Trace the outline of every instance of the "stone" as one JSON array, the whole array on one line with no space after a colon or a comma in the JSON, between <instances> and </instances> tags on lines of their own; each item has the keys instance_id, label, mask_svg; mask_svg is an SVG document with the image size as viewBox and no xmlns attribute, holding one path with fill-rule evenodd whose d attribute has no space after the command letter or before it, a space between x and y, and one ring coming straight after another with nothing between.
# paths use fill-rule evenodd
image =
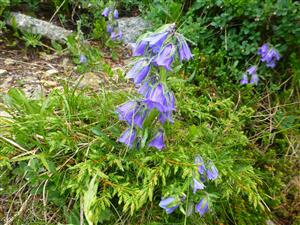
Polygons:
<instances>
[{"instance_id":1,"label":"stone","mask_svg":"<svg viewBox=\"0 0 300 225\"><path fill-rule=\"evenodd\" d=\"M46 75L49 76L54 75L59 73L59 71L55 69L51 69L46 71Z\"/></svg>"},{"instance_id":2,"label":"stone","mask_svg":"<svg viewBox=\"0 0 300 225\"><path fill-rule=\"evenodd\" d=\"M12 12L11 14L12 16L7 22L8 25L12 25L15 22L17 28L24 31L43 36L50 39L51 40L57 41L61 43L65 43L68 36L72 34L72 31L68 30L45 21L28 16L18 12Z\"/></svg>"},{"instance_id":3,"label":"stone","mask_svg":"<svg viewBox=\"0 0 300 225\"><path fill-rule=\"evenodd\" d=\"M119 25L120 30L121 30L123 35L122 37L122 41L126 44L132 43L136 41L139 36L144 33L151 28L151 26L150 22L147 21L140 17L124 17L117 20Z\"/></svg>"},{"instance_id":4,"label":"stone","mask_svg":"<svg viewBox=\"0 0 300 225\"><path fill-rule=\"evenodd\" d=\"M3 76L7 74L8 73L7 70L3 69L0 69L0 76Z\"/></svg>"},{"instance_id":5,"label":"stone","mask_svg":"<svg viewBox=\"0 0 300 225\"><path fill-rule=\"evenodd\" d=\"M15 61L13 59L7 58L4 60L4 64L7 65L14 65L15 63Z\"/></svg>"}]
</instances>

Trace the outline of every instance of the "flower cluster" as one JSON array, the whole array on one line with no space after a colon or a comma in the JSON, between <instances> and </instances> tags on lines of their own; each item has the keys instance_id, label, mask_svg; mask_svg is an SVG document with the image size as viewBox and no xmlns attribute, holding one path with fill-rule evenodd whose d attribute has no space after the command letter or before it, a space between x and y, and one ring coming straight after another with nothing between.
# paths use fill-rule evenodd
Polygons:
<instances>
[{"instance_id":1,"label":"flower cluster","mask_svg":"<svg viewBox=\"0 0 300 225\"><path fill-rule=\"evenodd\" d=\"M131 80L136 86L139 98L127 102L118 107L116 111L120 120L126 122L129 126L118 140L131 148L134 147L136 148L143 147L149 136L148 147L153 147L161 151L165 146L165 134L163 126L166 122L173 123L173 113L175 110L175 98L173 92L167 87L167 75L172 69L173 61L179 61L188 60L192 58L191 52L183 36L175 32L175 24L170 24L162 27L153 33L147 34L138 40L136 44L133 44L133 55L135 59L131 65L125 77ZM151 133L152 128L156 131Z\"/></svg>"},{"instance_id":2,"label":"flower cluster","mask_svg":"<svg viewBox=\"0 0 300 225\"><path fill-rule=\"evenodd\" d=\"M200 190L204 190L205 188L205 183L209 181L209 180L213 180L217 179L218 175L218 171L216 167L210 161L205 165L204 161L203 160L200 156L196 156L195 158L195 162L194 162L197 168L197 171L193 176L191 185L193 190L193 194L195 194ZM178 208L180 204L184 202L185 198L168 197L163 199L159 202L159 206L165 210L167 214L171 214L173 212ZM195 205L195 212L199 213L201 217L202 216L207 212L209 208L208 205L208 198L206 197L202 197L199 202Z\"/></svg>"},{"instance_id":3,"label":"flower cluster","mask_svg":"<svg viewBox=\"0 0 300 225\"><path fill-rule=\"evenodd\" d=\"M270 48L269 44L265 43L260 47L258 51L258 55L260 55L260 61L266 64L266 66L270 68L274 68L276 66L276 62L279 61L280 57L280 55L278 51L273 47ZM243 85L248 84L248 83L257 85L259 80L257 73L257 71L258 65L252 65L254 66L250 66L247 70L246 73L244 73L240 82ZM252 76L251 77L249 82L248 76Z\"/></svg>"},{"instance_id":4,"label":"flower cluster","mask_svg":"<svg viewBox=\"0 0 300 225\"><path fill-rule=\"evenodd\" d=\"M107 28L107 32L109 33L112 40L121 40L122 38L122 32L119 27L117 20L119 17L119 15L118 10L113 7L107 7L103 10L102 15L102 16L106 17L108 20L106 28Z\"/></svg>"}]
</instances>

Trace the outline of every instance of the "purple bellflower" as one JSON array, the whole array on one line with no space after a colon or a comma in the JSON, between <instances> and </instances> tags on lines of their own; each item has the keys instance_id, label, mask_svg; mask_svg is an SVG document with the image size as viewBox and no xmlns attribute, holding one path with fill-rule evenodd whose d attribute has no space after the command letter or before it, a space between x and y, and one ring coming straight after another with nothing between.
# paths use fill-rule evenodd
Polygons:
<instances>
[{"instance_id":1,"label":"purple bellflower","mask_svg":"<svg viewBox=\"0 0 300 225\"><path fill-rule=\"evenodd\" d=\"M163 84L159 83L155 88L153 88L147 99L143 100L143 102L145 102L149 110L150 109L156 108L159 112L164 112L168 111L168 107L169 106L165 105L167 101L165 95L164 96L164 91Z\"/></svg>"},{"instance_id":2,"label":"purple bellflower","mask_svg":"<svg viewBox=\"0 0 300 225\"><path fill-rule=\"evenodd\" d=\"M150 66L146 59L141 59L143 60L140 60L130 69L126 75L126 78L133 79L133 80L135 84L139 84L145 79L148 74L150 70Z\"/></svg>"},{"instance_id":3,"label":"purple bellflower","mask_svg":"<svg viewBox=\"0 0 300 225\"><path fill-rule=\"evenodd\" d=\"M248 77L246 73L244 73L240 82L240 84L244 85L247 84L248 84Z\"/></svg>"},{"instance_id":4,"label":"purple bellflower","mask_svg":"<svg viewBox=\"0 0 300 225\"><path fill-rule=\"evenodd\" d=\"M81 54L79 58L79 62L82 64L83 64L87 63L87 59L85 55Z\"/></svg>"},{"instance_id":5,"label":"purple bellflower","mask_svg":"<svg viewBox=\"0 0 300 225\"><path fill-rule=\"evenodd\" d=\"M197 166L198 168L199 175L200 174L204 174L206 170L203 160L201 156L197 155L195 158L194 162L196 163L194 164L201 164Z\"/></svg>"},{"instance_id":6,"label":"purple bellflower","mask_svg":"<svg viewBox=\"0 0 300 225\"><path fill-rule=\"evenodd\" d=\"M110 9L111 8L107 7L103 10L102 15L102 16L107 17L108 17L109 11L110 13Z\"/></svg>"},{"instance_id":7,"label":"purple bellflower","mask_svg":"<svg viewBox=\"0 0 300 225\"><path fill-rule=\"evenodd\" d=\"M181 37L177 37L178 43L178 50L180 62L182 62L184 60L188 61L189 60L192 58L192 55L189 47L186 41Z\"/></svg>"},{"instance_id":8,"label":"purple bellflower","mask_svg":"<svg viewBox=\"0 0 300 225\"><path fill-rule=\"evenodd\" d=\"M265 44L261 46L258 51L258 54L261 55L261 61L266 63L266 66L270 68L274 68L276 65L276 61L279 61L280 59L280 55L278 51L274 48L269 48L269 45L267 44Z\"/></svg>"},{"instance_id":9,"label":"purple bellflower","mask_svg":"<svg viewBox=\"0 0 300 225\"><path fill-rule=\"evenodd\" d=\"M111 34L113 32L113 28L109 23L107 26L107 32Z\"/></svg>"},{"instance_id":10,"label":"purple bellflower","mask_svg":"<svg viewBox=\"0 0 300 225\"><path fill-rule=\"evenodd\" d=\"M197 191L198 190L203 190L205 186L203 183L198 181L197 179L193 178L193 191L194 195Z\"/></svg>"},{"instance_id":11,"label":"purple bellflower","mask_svg":"<svg viewBox=\"0 0 300 225\"><path fill-rule=\"evenodd\" d=\"M206 174L208 179L211 180L215 180L218 176L218 172L217 168L213 165L211 164L206 170Z\"/></svg>"},{"instance_id":12,"label":"purple bellflower","mask_svg":"<svg viewBox=\"0 0 300 225\"><path fill-rule=\"evenodd\" d=\"M166 70L171 70L171 65L173 61L175 54L176 50L173 44L167 44L155 59L154 62L156 65L165 67Z\"/></svg>"},{"instance_id":13,"label":"purple bellflower","mask_svg":"<svg viewBox=\"0 0 300 225\"><path fill-rule=\"evenodd\" d=\"M171 197L167 197L169 198L162 199L159 204L160 207L164 209L165 209L166 213L169 214L173 213L178 207L180 205L174 205L176 206L169 207L170 204L175 201L175 198Z\"/></svg>"},{"instance_id":14,"label":"purple bellflower","mask_svg":"<svg viewBox=\"0 0 300 225\"><path fill-rule=\"evenodd\" d=\"M262 45L258 50L258 54L262 56L263 57L266 55L269 49L269 45L266 43Z\"/></svg>"},{"instance_id":15,"label":"purple bellflower","mask_svg":"<svg viewBox=\"0 0 300 225\"><path fill-rule=\"evenodd\" d=\"M151 35L143 40L145 40L145 41L149 42L149 47L152 49L153 53L158 53L160 49L167 37L169 33L170 32L163 32L161 33L156 34L152 35Z\"/></svg>"},{"instance_id":16,"label":"purple bellflower","mask_svg":"<svg viewBox=\"0 0 300 225\"><path fill-rule=\"evenodd\" d=\"M133 56L140 56L144 55L145 51L146 48L148 44L145 40L141 40L137 45L134 50L133 52Z\"/></svg>"},{"instance_id":17,"label":"purple bellflower","mask_svg":"<svg viewBox=\"0 0 300 225\"><path fill-rule=\"evenodd\" d=\"M154 147L161 151L165 146L164 141L164 134L162 130L159 130L157 134L155 136L150 142L148 146L150 147Z\"/></svg>"},{"instance_id":18,"label":"purple bellflower","mask_svg":"<svg viewBox=\"0 0 300 225\"><path fill-rule=\"evenodd\" d=\"M130 125L135 125L141 128L142 128L143 124L143 123L148 112L144 105L141 105L140 103L133 101L129 101L118 107L116 111L117 112L119 116L119 120L124 121L125 121Z\"/></svg>"},{"instance_id":19,"label":"purple bellflower","mask_svg":"<svg viewBox=\"0 0 300 225\"><path fill-rule=\"evenodd\" d=\"M119 10L115 9L113 14L115 19L118 19L119 15L118 11Z\"/></svg>"},{"instance_id":20,"label":"purple bellflower","mask_svg":"<svg viewBox=\"0 0 300 225\"><path fill-rule=\"evenodd\" d=\"M199 213L201 217L208 211L208 201L204 198L203 197L197 205L196 203L195 210L195 211Z\"/></svg>"},{"instance_id":21,"label":"purple bellflower","mask_svg":"<svg viewBox=\"0 0 300 225\"><path fill-rule=\"evenodd\" d=\"M129 128L123 132L121 136L118 140L120 142L125 144L126 145L131 148L133 144L136 134L135 128Z\"/></svg>"},{"instance_id":22,"label":"purple bellflower","mask_svg":"<svg viewBox=\"0 0 300 225\"><path fill-rule=\"evenodd\" d=\"M247 69L247 73L251 75L256 74L257 68L257 66L252 66Z\"/></svg>"},{"instance_id":23,"label":"purple bellflower","mask_svg":"<svg viewBox=\"0 0 300 225\"><path fill-rule=\"evenodd\" d=\"M259 79L257 75L258 74L253 74L251 77L250 84L252 84L257 85L259 80Z\"/></svg>"}]
</instances>

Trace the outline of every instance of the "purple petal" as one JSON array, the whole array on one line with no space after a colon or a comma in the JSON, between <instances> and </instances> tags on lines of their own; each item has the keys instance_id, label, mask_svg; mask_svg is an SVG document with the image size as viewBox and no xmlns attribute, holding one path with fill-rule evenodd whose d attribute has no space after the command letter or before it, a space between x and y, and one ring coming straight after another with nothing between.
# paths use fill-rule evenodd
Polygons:
<instances>
[{"instance_id":1,"label":"purple petal","mask_svg":"<svg viewBox=\"0 0 300 225\"><path fill-rule=\"evenodd\" d=\"M118 19L119 15L118 11L119 10L115 9L113 14L115 19Z\"/></svg>"},{"instance_id":2,"label":"purple petal","mask_svg":"<svg viewBox=\"0 0 300 225\"><path fill-rule=\"evenodd\" d=\"M133 56L140 56L144 55L145 50L147 45L147 42L143 40L139 42L133 52Z\"/></svg>"},{"instance_id":3,"label":"purple petal","mask_svg":"<svg viewBox=\"0 0 300 225\"><path fill-rule=\"evenodd\" d=\"M164 32L160 33L151 35L148 37L144 39L144 40L149 42L149 46L152 50L155 53L159 52L161 47L166 39L168 35L168 32Z\"/></svg>"},{"instance_id":4,"label":"purple petal","mask_svg":"<svg viewBox=\"0 0 300 225\"><path fill-rule=\"evenodd\" d=\"M118 140L118 142L124 143L126 145L131 148L133 144L135 138L136 132L134 128L132 129L133 128L129 128L123 132L121 136Z\"/></svg>"},{"instance_id":5,"label":"purple petal","mask_svg":"<svg viewBox=\"0 0 300 225\"><path fill-rule=\"evenodd\" d=\"M266 43L262 45L258 50L258 54L262 56L263 57L266 55L269 49L269 45Z\"/></svg>"},{"instance_id":6,"label":"purple petal","mask_svg":"<svg viewBox=\"0 0 300 225\"><path fill-rule=\"evenodd\" d=\"M103 10L102 15L102 16L107 17L110 11L110 8L107 7Z\"/></svg>"},{"instance_id":7,"label":"purple petal","mask_svg":"<svg viewBox=\"0 0 300 225\"><path fill-rule=\"evenodd\" d=\"M258 76L256 75L258 74L253 74L251 77L250 84L254 84L257 85L259 80Z\"/></svg>"},{"instance_id":8,"label":"purple petal","mask_svg":"<svg viewBox=\"0 0 300 225\"><path fill-rule=\"evenodd\" d=\"M197 191L198 190L203 190L205 186L204 185L201 181L201 184L197 179L193 178L193 191L194 195Z\"/></svg>"},{"instance_id":9,"label":"purple petal","mask_svg":"<svg viewBox=\"0 0 300 225\"><path fill-rule=\"evenodd\" d=\"M80 62L82 64L83 64L87 63L87 59L86 56L81 54L80 57L79 63Z\"/></svg>"},{"instance_id":10,"label":"purple petal","mask_svg":"<svg viewBox=\"0 0 300 225\"><path fill-rule=\"evenodd\" d=\"M192 58L192 55L189 47L187 43L182 37L179 37L177 38L178 42L178 50L180 61L181 63L184 60L188 61L189 60Z\"/></svg>"},{"instance_id":11,"label":"purple petal","mask_svg":"<svg viewBox=\"0 0 300 225\"><path fill-rule=\"evenodd\" d=\"M208 211L208 203L206 199L204 198L203 197L197 205L196 203L195 210L195 211L199 213L201 217Z\"/></svg>"},{"instance_id":12,"label":"purple petal","mask_svg":"<svg viewBox=\"0 0 300 225\"><path fill-rule=\"evenodd\" d=\"M195 164L200 164L198 167L198 171L200 174L204 174L206 170L203 160L201 157L202 156L196 156L195 159Z\"/></svg>"},{"instance_id":13,"label":"purple petal","mask_svg":"<svg viewBox=\"0 0 300 225\"><path fill-rule=\"evenodd\" d=\"M244 73L242 78L240 82L240 84L244 85L247 84L248 84L248 78L247 74Z\"/></svg>"},{"instance_id":14,"label":"purple petal","mask_svg":"<svg viewBox=\"0 0 300 225\"><path fill-rule=\"evenodd\" d=\"M127 72L126 78L133 79L135 84L140 84L145 78L148 74L150 69L150 66L147 61L143 59L143 60L138 61L131 69L128 73Z\"/></svg>"},{"instance_id":15,"label":"purple petal","mask_svg":"<svg viewBox=\"0 0 300 225\"><path fill-rule=\"evenodd\" d=\"M159 131L155 136L150 142L148 146L150 147L154 147L158 149L159 150L163 150L161 149L165 147L164 142L164 135L163 131Z\"/></svg>"},{"instance_id":16,"label":"purple petal","mask_svg":"<svg viewBox=\"0 0 300 225\"><path fill-rule=\"evenodd\" d=\"M167 70L171 70L171 65L173 61L175 52L175 46L174 48L173 44L169 44L164 47L164 48L154 60L153 64L154 63L156 65L165 67Z\"/></svg>"},{"instance_id":17,"label":"purple petal","mask_svg":"<svg viewBox=\"0 0 300 225\"><path fill-rule=\"evenodd\" d=\"M218 176L218 172L217 168L213 165L209 165L211 166L206 170L207 176L208 179L211 180L215 180Z\"/></svg>"},{"instance_id":18,"label":"purple petal","mask_svg":"<svg viewBox=\"0 0 300 225\"><path fill-rule=\"evenodd\" d=\"M148 108L151 109L155 108L159 111L161 112L165 112L168 111L168 107L169 106L165 105L167 101L165 95L164 97L164 92L163 85L160 83L153 89L149 95L149 97L145 100L142 101L145 102Z\"/></svg>"},{"instance_id":19,"label":"purple petal","mask_svg":"<svg viewBox=\"0 0 300 225\"><path fill-rule=\"evenodd\" d=\"M248 74L252 75L255 74L256 74L257 68L256 66L252 66L247 69Z\"/></svg>"},{"instance_id":20,"label":"purple petal","mask_svg":"<svg viewBox=\"0 0 300 225\"><path fill-rule=\"evenodd\" d=\"M171 197L169 197L160 201L159 206L164 209L165 209L167 214L171 214L176 208L178 208L179 205L176 205L172 207L168 207L168 205L170 205L174 200L175 202L175 198Z\"/></svg>"}]
</instances>

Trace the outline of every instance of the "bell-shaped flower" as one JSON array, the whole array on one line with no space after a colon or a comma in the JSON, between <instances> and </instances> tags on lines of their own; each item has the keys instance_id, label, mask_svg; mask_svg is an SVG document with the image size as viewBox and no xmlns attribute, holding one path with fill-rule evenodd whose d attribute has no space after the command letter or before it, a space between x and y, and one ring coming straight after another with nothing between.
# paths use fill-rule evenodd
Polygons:
<instances>
[{"instance_id":1,"label":"bell-shaped flower","mask_svg":"<svg viewBox=\"0 0 300 225\"><path fill-rule=\"evenodd\" d=\"M204 163L204 162L201 156L197 155L195 158L194 163L197 165L198 171L200 174L204 174L206 170Z\"/></svg>"},{"instance_id":2,"label":"bell-shaped flower","mask_svg":"<svg viewBox=\"0 0 300 225\"><path fill-rule=\"evenodd\" d=\"M240 82L240 84L244 85L247 84L248 84L248 77L246 73L244 73Z\"/></svg>"},{"instance_id":3,"label":"bell-shaped flower","mask_svg":"<svg viewBox=\"0 0 300 225\"><path fill-rule=\"evenodd\" d=\"M203 183L198 181L197 179L193 178L193 191L194 195L198 190L203 190L205 186Z\"/></svg>"},{"instance_id":4,"label":"bell-shaped flower","mask_svg":"<svg viewBox=\"0 0 300 225\"><path fill-rule=\"evenodd\" d=\"M160 121L163 126L167 120L168 121L171 123L175 123L174 122L172 111L167 111L165 112L160 112L159 115L159 121Z\"/></svg>"},{"instance_id":5,"label":"bell-shaped flower","mask_svg":"<svg viewBox=\"0 0 300 225\"><path fill-rule=\"evenodd\" d=\"M256 74L257 68L257 66L252 66L247 69L247 73L251 75Z\"/></svg>"},{"instance_id":6,"label":"bell-shaped flower","mask_svg":"<svg viewBox=\"0 0 300 225\"><path fill-rule=\"evenodd\" d=\"M107 17L110 11L110 9L111 8L107 7L103 10L102 15L102 16Z\"/></svg>"},{"instance_id":7,"label":"bell-shaped flower","mask_svg":"<svg viewBox=\"0 0 300 225\"><path fill-rule=\"evenodd\" d=\"M162 150L165 146L164 141L164 134L162 130L161 129L149 143L148 146L150 147L154 147L158 149L158 150Z\"/></svg>"},{"instance_id":8,"label":"bell-shaped flower","mask_svg":"<svg viewBox=\"0 0 300 225\"><path fill-rule=\"evenodd\" d=\"M107 24L107 32L111 34L113 31L113 27L109 24Z\"/></svg>"},{"instance_id":9,"label":"bell-shaped flower","mask_svg":"<svg viewBox=\"0 0 300 225\"><path fill-rule=\"evenodd\" d=\"M158 53L160 50L169 33L170 32L163 32L161 33L153 34L148 37L144 39L145 41L149 42L149 47L152 49L153 53Z\"/></svg>"},{"instance_id":10,"label":"bell-shaped flower","mask_svg":"<svg viewBox=\"0 0 300 225\"><path fill-rule=\"evenodd\" d=\"M124 121L126 121L130 126L133 125L137 126L141 128L142 128L143 124L143 123L148 112L148 111L145 106L137 102L133 101L130 101L123 104L116 109L116 113L117 112L119 116L119 120Z\"/></svg>"},{"instance_id":11,"label":"bell-shaped flower","mask_svg":"<svg viewBox=\"0 0 300 225\"><path fill-rule=\"evenodd\" d=\"M178 45L178 51L180 62L182 62L184 60L188 61L189 60L192 58L192 55L189 47L187 43L184 39L183 37L179 36L177 37Z\"/></svg>"},{"instance_id":12,"label":"bell-shaped flower","mask_svg":"<svg viewBox=\"0 0 300 225\"><path fill-rule=\"evenodd\" d=\"M262 56L260 57L263 57L267 54L269 49L269 45L266 43L262 45L258 50L258 54Z\"/></svg>"},{"instance_id":13,"label":"bell-shaped flower","mask_svg":"<svg viewBox=\"0 0 300 225\"><path fill-rule=\"evenodd\" d=\"M135 128L129 128L123 132L121 136L118 140L118 142L124 143L126 145L131 148L133 145L136 134L136 132Z\"/></svg>"},{"instance_id":14,"label":"bell-shaped flower","mask_svg":"<svg viewBox=\"0 0 300 225\"><path fill-rule=\"evenodd\" d=\"M218 171L216 167L212 164L210 163L209 167L206 169L206 175L209 180L215 180L218 176Z\"/></svg>"},{"instance_id":15,"label":"bell-shaped flower","mask_svg":"<svg viewBox=\"0 0 300 225\"><path fill-rule=\"evenodd\" d=\"M208 202L206 198L202 198L198 204L196 204L195 209L196 212L200 214L201 218L208 210Z\"/></svg>"},{"instance_id":16,"label":"bell-shaped flower","mask_svg":"<svg viewBox=\"0 0 300 225\"><path fill-rule=\"evenodd\" d=\"M87 63L87 59L85 55L81 54L79 58L79 62L82 64L83 64Z\"/></svg>"},{"instance_id":17,"label":"bell-shaped flower","mask_svg":"<svg viewBox=\"0 0 300 225\"><path fill-rule=\"evenodd\" d=\"M133 80L135 84L139 84L145 79L148 74L150 69L150 65L149 64L146 60L147 59L144 59L140 60L130 69L126 75L126 78L133 79Z\"/></svg>"},{"instance_id":18,"label":"bell-shaped flower","mask_svg":"<svg viewBox=\"0 0 300 225\"><path fill-rule=\"evenodd\" d=\"M141 40L136 46L133 52L133 56L140 56L144 55L145 51L146 48L148 44L147 41L143 40Z\"/></svg>"},{"instance_id":19,"label":"bell-shaped flower","mask_svg":"<svg viewBox=\"0 0 300 225\"><path fill-rule=\"evenodd\" d=\"M146 98L148 98L152 90L152 88L149 83L150 82L144 82L139 88L137 91L138 93L142 95Z\"/></svg>"},{"instance_id":20,"label":"bell-shaped flower","mask_svg":"<svg viewBox=\"0 0 300 225\"><path fill-rule=\"evenodd\" d=\"M253 74L251 77L250 84L252 84L257 85L259 80L259 78L257 74Z\"/></svg>"},{"instance_id":21,"label":"bell-shaped flower","mask_svg":"<svg viewBox=\"0 0 300 225\"><path fill-rule=\"evenodd\" d=\"M159 206L165 210L167 214L171 214L173 212L177 209L179 205L170 206L175 200L175 198L171 197L167 197L169 198L162 199L159 204Z\"/></svg>"},{"instance_id":22,"label":"bell-shaped flower","mask_svg":"<svg viewBox=\"0 0 300 225\"><path fill-rule=\"evenodd\" d=\"M165 67L166 70L171 70L171 65L173 61L176 50L173 44L167 44L163 49L153 61L154 65L162 66Z\"/></svg>"},{"instance_id":23,"label":"bell-shaped flower","mask_svg":"<svg viewBox=\"0 0 300 225\"><path fill-rule=\"evenodd\" d=\"M118 19L119 15L118 11L119 10L115 9L113 14L115 19Z\"/></svg>"},{"instance_id":24,"label":"bell-shaped flower","mask_svg":"<svg viewBox=\"0 0 300 225\"><path fill-rule=\"evenodd\" d=\"M166 105L167 100L164 94L164 89L162 84L160 83L155 87L153 88L147 99L143 100L143 101L147 106L150 109L156 108L159 112L164 112L168 111L168 105Z\"/></svg>"}]
</instances>

